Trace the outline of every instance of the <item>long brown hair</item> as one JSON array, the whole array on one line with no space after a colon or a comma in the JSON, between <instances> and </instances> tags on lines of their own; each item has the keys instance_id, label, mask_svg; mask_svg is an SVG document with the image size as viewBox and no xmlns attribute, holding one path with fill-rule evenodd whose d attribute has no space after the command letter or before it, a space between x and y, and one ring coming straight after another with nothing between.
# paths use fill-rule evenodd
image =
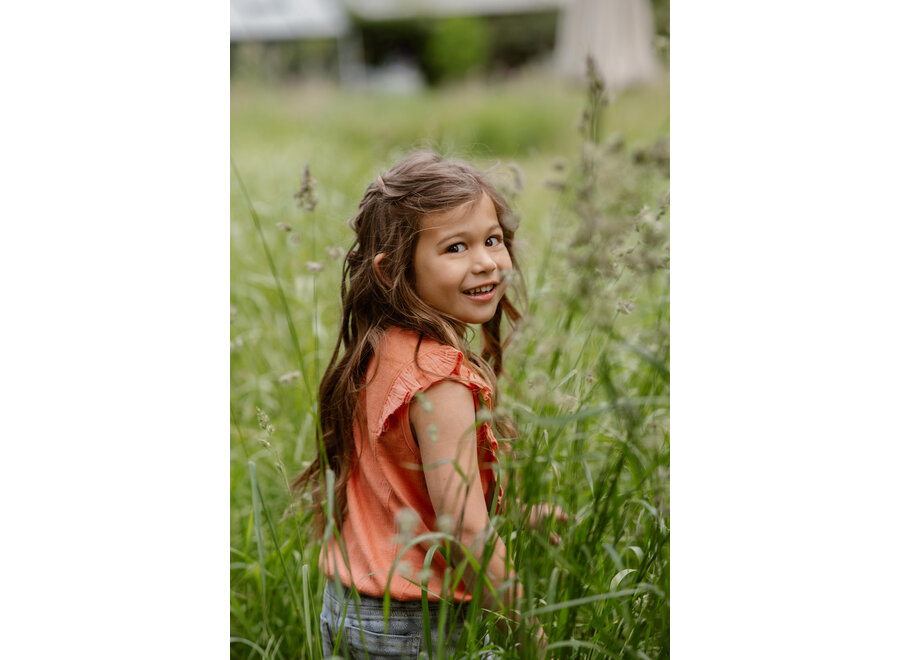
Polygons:
<instances>
[{"instance_id":1,"label":"long brown hair","mask_svg":"<svg viewBox=\"0 0 900 660\"><path fill-rule=\"evenodd\" d=\"M514 232L507 203L485 175L463 161L447 160L429 150L412 153L369 185L350 224L357 236L345 258L341 285L342 315L340 335L320 385L318 396L321 430L318 456L291 484L293 491L311 488L317 531L322 534L325 517L322 509L325 467L335 474L335 517L342 518L346 508L346 484L355 466L353 423L365 434L364 412L357 403L371 356L375 355L385 331L393 326L415 332L461 351L472 368L496 390L497 374L501 373L504 344L501 340L501 322L504 316L513 324L522 317L508 297L511 290L524 301L525 293L514 249ZM443 315L423 301L416 293L413 260L422 218L429 213L446 211L478 202L485 192L492 199L513 267L507 291L492 318L482 325L482 355L475 355L466 341L467 324ZM384 253L379 268L390 287L380 280L373 265L376 255ZM501 433L511 434L511 426L499 420Z\"/></svg>"}]
</instances>

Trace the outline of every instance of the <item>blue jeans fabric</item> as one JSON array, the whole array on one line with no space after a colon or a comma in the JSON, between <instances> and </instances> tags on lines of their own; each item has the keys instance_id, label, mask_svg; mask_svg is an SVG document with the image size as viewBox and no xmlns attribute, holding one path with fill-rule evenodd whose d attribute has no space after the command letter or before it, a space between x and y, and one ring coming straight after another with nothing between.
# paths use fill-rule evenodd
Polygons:
<instances>
[{"instance_id":1,"label":"blue jeans fabric","mask_svg":"<svg viewBox=\"0 0 900 660\"><path fill-rule=\"evenodd\" d=\"M384 624L383 599L359 594L359 606L348 589L329 580L325 586L322 612L320 618L324 657L339 656L348 660L367 657L371 660L394 659L416 659L420 657L439 658L450 658L462 633L466 605L453 605L445 614L443 640L439 640L439 603L430 603L428 608L433 655L429 656L421 601L391 601L386 632ZM335 649L335 643L339 641L340 649Z\"/></svg>"}]
</instances>

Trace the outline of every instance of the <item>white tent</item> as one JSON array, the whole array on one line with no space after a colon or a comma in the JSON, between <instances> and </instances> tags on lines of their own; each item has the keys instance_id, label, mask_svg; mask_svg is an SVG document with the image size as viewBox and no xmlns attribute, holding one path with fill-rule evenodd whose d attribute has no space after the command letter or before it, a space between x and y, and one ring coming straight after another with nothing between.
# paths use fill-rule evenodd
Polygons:
<instances>
[{"instance_id":1,"label":"white tent","mask_svg":"<svg viewBox=\"0 0 900 660\"><path fill-rule=\"evenodd\" d=\"M659 72L659 67L653 47L654 27L652 12L649 0L570 0L562 13L558 29L556 56L556 68L562 75L576 79L583 79L586 69L585 64L588 54L593 57L608 89L614 92L634 84L651 81Z\"/></svg>"},{"instance_id":2,"label":"white tent","mask_svg":"<svg viewBox=\"0 0 900 660\"><path fill-rule=\"evenodd\" d=\"M341 5L333 0L230 0L231 19L230 23L231 41L268 41L325 37L336 38L345 35L349 28L349 22Z\"/></svg>"}]
</instances>

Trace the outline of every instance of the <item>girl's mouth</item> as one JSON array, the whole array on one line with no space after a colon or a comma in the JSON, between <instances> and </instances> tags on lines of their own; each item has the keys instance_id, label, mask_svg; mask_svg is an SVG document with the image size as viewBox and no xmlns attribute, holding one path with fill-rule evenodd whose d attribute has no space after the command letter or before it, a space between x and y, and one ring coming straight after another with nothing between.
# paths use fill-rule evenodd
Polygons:
<instances>
[{"instance_id":1,"label":"girl's mouth","mask_svg":"<svg viewBox=\"0 0 900 660\"><path fill-rule=\"evenodd\" d=\"M471 298L484 301L492 298L497 285L496 283L492 283L463 291L464 294Z\"/></svg>"}]
</instances>

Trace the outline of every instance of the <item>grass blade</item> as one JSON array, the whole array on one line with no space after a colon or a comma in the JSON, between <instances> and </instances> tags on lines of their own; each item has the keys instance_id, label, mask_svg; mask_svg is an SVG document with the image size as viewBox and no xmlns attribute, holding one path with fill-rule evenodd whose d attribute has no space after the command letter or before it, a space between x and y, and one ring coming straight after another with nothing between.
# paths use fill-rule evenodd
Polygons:
<instances>
[{"instance_id":1,"label":"grass blade","mask_svg":"<svg viewBox=\"0 0 900 660\"><path fill-rule=\"evenodd\" d=\"M257 557L262 596L261 600L263 620L263 631L265 634L268 630L267 601L265 559L263 544L263 533L261 521L261 512L259 492L256 471L256 464L252 461L248 462L250 475L253 511L253 520L257 549Z\"/></svg>"}]
</instances>

